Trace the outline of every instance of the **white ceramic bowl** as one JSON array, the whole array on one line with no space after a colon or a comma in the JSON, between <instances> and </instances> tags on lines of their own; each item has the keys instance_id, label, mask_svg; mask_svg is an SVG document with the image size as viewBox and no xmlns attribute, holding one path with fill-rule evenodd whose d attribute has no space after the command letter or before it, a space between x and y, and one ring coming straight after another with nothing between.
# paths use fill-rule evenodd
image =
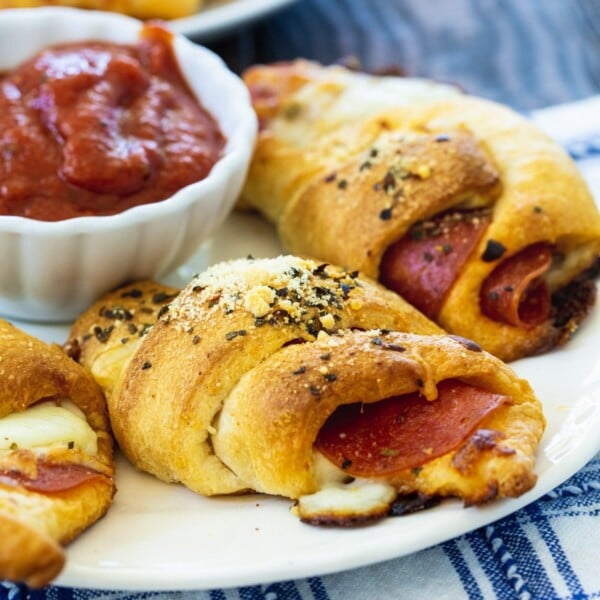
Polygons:
<instances>
[{"instance_id":1,"label":"white ceramic bowl","mask_svg":"<svg viewBox=\"0 0 600 600\"><path fill-rule=\"evenodd\" d=\"M0 315L35 321L67 321L75 317L101 294L127 280L161 277L185 262L224 220L234 204L243 183L253 148L257 126L247 90L239 78L228 70L220 58L208 50L192 43L182 36L175 36L174 47L182 72L206 109L214 116L227 140L224 155L216 164L207 178L183 188L166 200L136 207L112 216L84 217L55 222L45 222L21 217L0 216ZM137 20L115 14L64 8L0 10L0 72L13 68L45 47L56 43L93 39L127 43L136 42L142 24Z\"/></svg>"}]
</instances>

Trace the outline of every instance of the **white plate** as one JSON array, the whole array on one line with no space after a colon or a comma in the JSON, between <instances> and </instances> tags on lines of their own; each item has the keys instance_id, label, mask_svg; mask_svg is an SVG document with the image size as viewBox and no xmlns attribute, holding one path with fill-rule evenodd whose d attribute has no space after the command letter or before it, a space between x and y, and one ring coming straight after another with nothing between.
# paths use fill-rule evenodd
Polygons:
<instances>
[{"instance_id":1,"label":"white plate","mask_svg":"<svg viewBox=\"0 0 600 600\"><path fill-rule=\"evenodd\" d=\"M207 41L232 30L239 26L248 24L262 17L291 3L296 0L207 0L206 4L197 14L187 17L170 21L170 27L175 31L184 35L193 36L195 40Z\"/></svg>"},{"instance_id":2,"label":"white plate","mask_svg":"<svg viewBox=\"0 0 600 600\"><path fill-rule=\"evenodd\" d=\"M537 499L576 472L600 450L600 357L596 350L600 332L600 312L597 308L568 346L558 351L513 363L518 373L529 379L544 405L548 426L541 445L537 467L539 479L534 489L519 499L495 502L486 507L465 509L458 501L445 501L435 508L408 516L388 519L376 525L353 529L321 529L303 524L289 512L290 500L257 495L207 499L176 485L169 485L134 470L123 458L118 458L117 473L118 494L108 515L69 546L67 567L55 583L66 586L111 589L148 590L206 589L279 581L340 571L412 553L492 522ZM271 227L255 216L233 214L211 244L206 246L169 283L181 284L210 263L251 253L257 257L274 255L280 251ZM49 341L65 341L68 326L46 326L18 323L21 327Z\"/></svg>"}]
</instances>

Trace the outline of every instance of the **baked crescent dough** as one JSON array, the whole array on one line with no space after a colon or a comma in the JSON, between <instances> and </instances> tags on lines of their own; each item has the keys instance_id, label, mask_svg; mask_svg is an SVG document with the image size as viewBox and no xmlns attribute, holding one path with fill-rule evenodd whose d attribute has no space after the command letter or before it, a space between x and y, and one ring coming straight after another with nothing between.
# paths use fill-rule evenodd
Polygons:
<instances>
[{"instance_id":1,"label":"baked crescent dough","mask_svg":"<svg viewBox=\"0 0 600 600\"><path fill-rule=\"evenodd\" d=\"M498 104L459 93L456 89L427 81L357 74L340 67L324 67L304 61L249 69L244 76L262 126L240 205L258 209L275 223L286 250L357 269L393 288L448 331L476 340L487 350L506 360L547 350L568 340L593 303L595 291L590 272L600 252L600 215L587 186L566 153L525 118Z\"/></svg>"},{"instance_id":2,"label":"baked crescent dough","mask_svg":"<svg viewBox=\"0 0 600 600\"><path fill-rule=\"evenodd\" d=\"M300 516L308 522L353 523L385 515L398 494L417 492L429 496L455 495L472 504L496 497L518 495L534 485L534 455L545 424L541 408L527 383L517 378L509 368L468 340L450 337L395 294L355 272L291 255L270 259L244 259L217 264L195 278L178 296L160 310L159 318L119 369L108 398L111 423L121 449L136 467L168 482L178 482L203 495L239 493L252 490L299 499ZM450 423L443 416L453 411L444 407L419 428L432 452L411 459L419 468L395 465L393 475L379 473L380 465L366 465L369 476L355 477L368 499L358 505L315 498L314 494L333 487L345 498L358 496L341 484L354 472L321 453L317 436L327 419L342 405L376 402L413 393L417 412L428 406L441 407L438 382L454 382L473 391L470 405L455 402L461 420L471 420L464 432L443 443L428 431L434 422ZM82 347L80 358L87 369L92 365L77 321L71 342ZM398 434L408 446L401 459L417 452L409 431ZM109 312L119 295L119 291L98 301ZM80 317L87 329L97 310ZM119 342L111 337L105 343L108 349ZM490 438L483 445L476 442L482 435Z\"/></svg>"},{"instance_id":3,"label":"baked crescent dough","mask_svg":"<svg viewBox=\"0 0 600 600\"><path fill-rule=\"evenodd\" d=\"M179 293L179 289L152 281L138 281L123 286L107 294L92 305L72 326L69 338L64 348L68 355L85 366L102 389L108 400L124 366L156 321L163 307L169 304Z\"/></svg>"},{"instance_id":4,"label":"baked crescent dough","mask_svg":"<svg viewBox=\"0 0 600 600\"><path fill-rule=\"evenodd\" d=\"M467 504L477 504L497 498L519 496L534 485L535 452L544 428L542 410L529 385L498 360L465 341L442 335L426 336L405 333L372 331L344 331L310 343L283 348L246 374L229 395L214 426L212 442L216 455L253 490L300 499L299 512L305 520L328 523L348 519L343 501L339 506L318 503L315 515L314 496L341 489L348 476L355 476L349 489L368 483L382 483L391 486L403 495L418 493L427 497L458 496ZM392 397L407 397L412 393L422 394L422 405L439 403L439 383L457 379L481 389L506 396L509 400L485 416L449 452L438 449L433 431L424 437L428 456L420 462L382 474L354 473L353 468L344 464L355 460L346 455L335 472L330 466L324 472L315 451L315 440L326 421L341 405L378 403ZM394 440L386 440L375 447L383 460L397 452ZM370 433L374 444L378 434L376 427ZM440 409L437 420L444 422L444 412ZM363 443L356 450L364 452Z\"/></svg>"},{"instance_id":5,"label":"baked crescent dough","mask_svg":"<svg viewBox=\"0 0 600 600\"><path fill-rule=\"evenodd\" d=\"M62 547L103 516L110 506L114 492L112 448L105 403L101 390L89 375L57 346L48 345L24 333L5 321L0 320L0 540L0 579L20 580L33 587L40 587L50 582L60 571L65 561L65 555Z\"/></svg>"},{"instance_id":6,"label":"baked crescent dough","mask_svg":"<svg viewBox=\"0 0 600 600\"><path fill-rule=\"evenodd\" d=\"M30 8L48 6L66 6L79 8L110 11L122 13L142 19L170 19L181 18L191 15L199 10L203 4L203 0L178 0L174 1L164 0L51 0L47 1L41 0L0 0L0 8Z\"/></svg>"}]
</instances>

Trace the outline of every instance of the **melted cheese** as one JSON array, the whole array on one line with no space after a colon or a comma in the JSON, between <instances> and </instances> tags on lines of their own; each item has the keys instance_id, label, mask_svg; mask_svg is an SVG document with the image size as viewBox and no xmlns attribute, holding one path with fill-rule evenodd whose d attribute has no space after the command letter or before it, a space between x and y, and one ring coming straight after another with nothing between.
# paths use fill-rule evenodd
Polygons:
<instances>
[{"instance_id":1,"label":"melted cheese","mask_svg":"<svg viewBox=\"0 0 600 600\"><path fill-rule=\"evenodd\" d=\"M386 515L397 496L397 491L393 486L386 483L373 481L366 479L353 479L325 458L321 453L314 451L313 456L315 475L320 489L315 493L300 497L298 502L297 511L301 519L309 521L325 521L331 523L338 522L342 524L349 521L366 519Z\"/></svg>"},{"instance_id":2,"label":"melted cheese","mask_svg":"<svg viewBox=\"0 0 600 600\"><path fill-rule=\"evenodd\" d=\"M325 520L329 522L340 522L353 521L382 516L388 513L391 505L397 497L397 490L389 484L364 480L335 486L326 487L313 494L300 497L298 504L298 513L303 520Z\"/></svg>"},{"instance_id":3,"label":"melted cheese","mask_svg":"<svg viewBox=\"0 0 600 600\"><path fill-rule=\"evenodd\" d=\"M336 486L338 485L354 479L346 473L326 458L325 458L321 452L313 449L313 467L318 487L323 488L331 486Z\"/></svg>"},{"instance_id":4,"label":"melted cheese","mask_svg":"<svg viewBox=\"0 0 600 600\"><path fill-rule=\"evenodd\" d=\"M25 449L38 449L61 445L79 448L89 455L95 455L97 451L97 438L96 434L87 422L85 417L79 408L69 401L61 401L61 407L52 402L46 402L34 405L24 411L8 415L0 420L0 450Z\"/></svg>"}]
</instances>

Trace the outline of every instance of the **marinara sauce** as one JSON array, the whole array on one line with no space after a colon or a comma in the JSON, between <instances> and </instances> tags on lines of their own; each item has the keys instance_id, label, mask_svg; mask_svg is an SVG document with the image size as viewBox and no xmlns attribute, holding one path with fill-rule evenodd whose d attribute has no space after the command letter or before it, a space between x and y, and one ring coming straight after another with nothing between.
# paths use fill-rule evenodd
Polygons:
<instances>
[{"instance_id":1,"label":"marinara sauce","mask_svg":"<svg viewBox=\"0 0 600 600\"><path fill-rule=\"evenodd\" d=\"M182 77L171 43L172 35L157 25L147 25L135 46L95 41L71 43L48 48L0 79L0 215L18 215L51 222L81 216L114 214L135 206L165 199L184 186L205 178L222 153L225 141L214 118L203 108Z\"/></svg>"}]
</instances>

